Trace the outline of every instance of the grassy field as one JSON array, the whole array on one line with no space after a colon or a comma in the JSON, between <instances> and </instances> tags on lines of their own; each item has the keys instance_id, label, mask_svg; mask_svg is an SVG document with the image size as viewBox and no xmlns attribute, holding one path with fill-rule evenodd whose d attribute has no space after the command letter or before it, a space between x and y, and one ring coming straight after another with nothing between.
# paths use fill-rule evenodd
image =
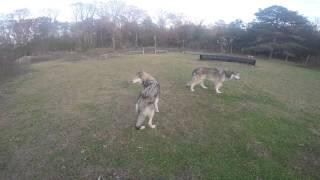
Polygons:
<instances>
[{"instance_id":1,"label":"grassy field","mask_svg":"<svg viewBox=\"0 0 320 180\"><path fill-rule=\"evenodd\" d=\"M121 56L102 61L100 60L69 61L65 59L32 64L28 73L22 76L16 77L0 85L0 179L96 179L100 176L111 179L320 179L320 71L308 69L288 64L264 60L258 60L256 67L239 64L217 62L199 61L197 56L170 53L161 55L144 55ZM134 104L141 87L128 83L140 69L146 71L157 77L161 85L161 98L159 104L160 113L155 114L154 121L158 128L138 131L134 128L136 117ZM223 94L215 94L211 83L207 82L208 90L197 87L193 94L184 86L191 78L191 71L198 66L218 66L241 72L241 81L227 81L222 88Z\"/></svg>"}]
</instances>

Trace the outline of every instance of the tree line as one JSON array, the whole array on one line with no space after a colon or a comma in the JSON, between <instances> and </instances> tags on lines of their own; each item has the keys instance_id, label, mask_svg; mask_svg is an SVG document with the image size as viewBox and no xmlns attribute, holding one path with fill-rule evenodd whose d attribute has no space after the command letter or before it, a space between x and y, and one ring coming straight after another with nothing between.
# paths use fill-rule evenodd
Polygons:
<instances>
[{"instance_id":1,"label":"tree line","mask_svg":"<svg viewBox=\"0 0 320 180\"><path fill-rule=\"evenodd\" d=\"M318 56L320 52L320 33L318 28L305 17L296 12L281 6L273 6L258 10L255 14L256 18L251 22L245 23L239 19L227 24L222 20L212 25L206 25L201 22L195 23L182 15L162 11L156 18L152 18L143 10L135 6L127 5L122 1L116 0L109 0L104 2L92 3L75 3L71 5L73 17L73 22L61 22L57 20L58 12L50 9L45 10L43 16L33 17L28 9L19 9L11 13L0 16L0 65L4 67L18 57L29 55L39 52L58 51L84 51L91 48L110 48L114 50L152 46L156 35L158 47L188 49L227 53L239 53L266 56L270 58L280 58L288 60L305 60L311 57Z\"/></svg>"}]
</instances>

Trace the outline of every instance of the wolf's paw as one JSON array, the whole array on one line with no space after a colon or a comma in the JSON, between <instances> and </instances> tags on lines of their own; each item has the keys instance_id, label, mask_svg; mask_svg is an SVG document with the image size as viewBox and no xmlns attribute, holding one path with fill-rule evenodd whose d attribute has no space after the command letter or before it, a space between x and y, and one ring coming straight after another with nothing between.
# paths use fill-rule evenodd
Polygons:
<instances>
[{"instance_id":1,"label":"wolf's paw","mask_svg":"<svg viewBox=\"0 0 320 180\"><path fill-rule=\"evenodd\" d=\"M145 126L139 126L141 127L136 127L137 130L141 130L145 129Z\"/></svg>"},{"instance_id":2,"label":"wolf's paw","mask_svg":"<svg viewBox=\"0 0 320 180\"><path fill-rule=\"evenodd\" d=\"M151 127L152 129L156 128L156 125L150 125L150 129Z\"/></svg>"},{"instance_id":3,"label":"wolf's paw","mask_svg":"<svg viewBox=\"0 0 320 180\"><path fill-rule=\"evenodd\" d=\"M155 112L159 113L160 112L157 108L155 111Z\"/></svg>"}]
</instances>

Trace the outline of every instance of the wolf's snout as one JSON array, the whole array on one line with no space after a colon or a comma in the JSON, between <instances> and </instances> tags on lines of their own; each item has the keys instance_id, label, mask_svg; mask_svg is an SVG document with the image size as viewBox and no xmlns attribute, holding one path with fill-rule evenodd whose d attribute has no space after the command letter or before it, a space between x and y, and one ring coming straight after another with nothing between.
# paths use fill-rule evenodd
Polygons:
<instances>
[{"instance_id":1,"label":"wolf's snout","mask_svg":"<svg viewBox=\"0 0 320 180\"><path fill-rule=\"evenodd\" d=\"M141 79L139 78L134 78L132 81L133 84L141 82Z\"/></svg>"}]
</instances>

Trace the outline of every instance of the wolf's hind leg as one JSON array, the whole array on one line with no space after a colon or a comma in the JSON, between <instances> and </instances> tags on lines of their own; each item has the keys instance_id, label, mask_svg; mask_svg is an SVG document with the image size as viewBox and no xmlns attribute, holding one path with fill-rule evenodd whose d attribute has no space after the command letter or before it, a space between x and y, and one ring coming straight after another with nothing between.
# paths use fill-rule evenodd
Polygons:
<instances>
[{"instance_id":1,"label":"wolf's hind leg","mask_svg":"<svg viewBox=\"0 0 320 180\"><path fill-rule=\"evenodd\" d=\"M200 84L203 89L207 89L209 88L204 85L204 80L202 80Z\"/></svg>"},{"instance_id":2,"label":"wolf's hind leg","mask_svg":"<svg viewBox=\"0 0 320 180\"><path fill-rule=\"evenodd\" d=\"M194 89L194 86L197 84L192 83L190 86L190 91L192 92L196 91Z\"/></svg>"},{"instance_id":3,"label":"wolf's hind leg","mask_svg":"<svg viewBox=\"0 0 320 180\"><path fill-rule=\"evenodd\" d=\"M154 111L150 112L149 116L148 114L149 120L148 124L150 128L156 128L156 125L152 124L153 119L154 115Z\"/></svg>"},{"instance_id":4,"label":"wolf's hind leg","mask_svg":"<svg viewBox=\"0 0 320 180\"><path fill-rule=\"evenodd\" d=\"M221 94L222 92L218 89L222 87L222 83L217 83L215 86L216 93Z\"/></svg>"}]
</instances>

